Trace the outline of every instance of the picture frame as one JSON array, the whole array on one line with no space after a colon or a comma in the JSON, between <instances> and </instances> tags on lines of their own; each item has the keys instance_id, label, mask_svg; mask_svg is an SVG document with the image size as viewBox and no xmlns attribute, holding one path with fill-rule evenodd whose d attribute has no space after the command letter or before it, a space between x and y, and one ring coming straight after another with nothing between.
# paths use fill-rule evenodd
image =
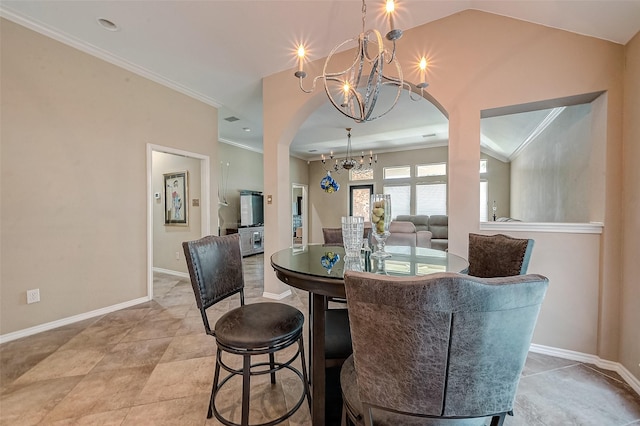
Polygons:
<instances>
[{"instance_id":1,"label":"picture frame","mask_svg":"<svg viewBox=\"0 0 640 426\"><path fill-rule=\"evenodd\" d=\"M185 171L163 174L164 178L165 196L165 225L169 225L188 226L188 172Z\"/></svg>"}]
</instances>

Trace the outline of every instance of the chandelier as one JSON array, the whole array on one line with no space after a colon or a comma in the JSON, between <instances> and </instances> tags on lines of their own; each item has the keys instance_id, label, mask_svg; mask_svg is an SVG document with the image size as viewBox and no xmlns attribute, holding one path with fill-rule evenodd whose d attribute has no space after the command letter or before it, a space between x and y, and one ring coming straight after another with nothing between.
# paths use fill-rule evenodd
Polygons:
<instances>
[{"instance_id":1,"label":"chandelier","mask_svg":"<svg viewBox=\"0 0 640 426\"><path fill-rule=\"evenodd\" d=\"M351 128L346 128L347 134L347 151L344 159L335 159L332 151L328 160L323 154L321 161L325 170L330 173L331 171L338 173L343 170L365 171L373 168L373 164L377 164L377 153L375 156L371 151L367 157L363 152L359 158L353 158L351 150Z\"/></svg>"},{"instance_id":2,"label":"chandelier","mask_svg":"<svg viewBox=\"0 0 640 426\"><path fill-rule=\"evenodd\" d=\"M403 31L394 27L393 12L395 8L393 0L386 0L386 10L390 29L385 38L391 43L391 50L385 46L380 32L375 29L365 30L366 2L362 0L362 31L357 37L349 39L335 46L326 59L322 74L314 78L312 87L308 90L303 87L303 80L307 75L304 69L305 49L303 45L298 46L298 69L294 74L299 80L300 89L307 94L315 91L317 80L323 80L326 94L334 107L343 114L359 123L375 120L385 115L395 107L404 87L408 90L410 99L417 101L420 97L414 98L411 85L403 80L402 70L396 56L396 41L401 38ZM330 71L331 63L335 53L352 43L357 43L354 60L346 70ZM424 90L428 85L425 81L425 73L427 66L426 58L422 57L419 63L421 81L416 86L422 95ZM377 102L383 85L395 89L395 98ZM394 76L387 72L389 68L396 71Z\"/></svg>"}]
</instances>

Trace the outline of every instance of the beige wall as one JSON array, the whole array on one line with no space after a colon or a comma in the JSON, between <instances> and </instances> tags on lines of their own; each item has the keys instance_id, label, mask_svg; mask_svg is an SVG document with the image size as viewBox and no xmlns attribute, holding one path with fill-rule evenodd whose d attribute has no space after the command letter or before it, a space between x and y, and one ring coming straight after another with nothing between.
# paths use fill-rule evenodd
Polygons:
<instances>
[{"instance_id":1,"label":"beige wall","mask_svg":"<svg viewBox=\"0 0 640 426\"><path fill-rule=\"evenodd\" d=\"M597 181L604 178L604 159L601 153L605 144L604 135L600 138L592 137L593 121L604 121L606 117L594 116L591 104L583 104L568 107L531 143L525 147L511 163L511 216L527 222L585 223L604 220L601 215L604 196L603 188L597 192ZM591 205L598 207L596 212L589 211Z\"/></svg>"},{"instance_id":2,"label":"beige wall","mask_svg":"<svg viewBox=\"0 0 640 426\"><path fill-rule=\"evenodd\" d=\"M225 143L219 142L219 148L220 166L225 174L226 163L229 163L228 180L226 198L229 206L220 206L219 213L221 235L225 235L227 228L238 228L240 220L240 190L248 190L260 192L264 192L263 175L263 156L261 153L249 150ZM217 232L214 228L212 232Z\"/></svg>"},{"instance_id":3,"label":"beige wall","mask_svg":"<svg viewBox=\"0 0 640 426\"><path fill-rule=\"evenodd\" d=\"M487 160L487 174L481 174L481 179L487 180L488 184L488 204L487 208L489 221L493 221L493 203L495 200L496 210L496 218L505 217L513 217L510 210L510 191L511 187L510 178L511 162L504 162L489 155L481 152L479 158Z\"/></svg>"},{"instance_id":4,"label":"beige wall","mask_svg":"<svg viewBox=\"0 0 640 426\"><path fill-rule=\"evenodd\" d=\"M467 254L468 233L479 231L479 172L480 111L488 109L603 91L607 91L607 100L604 229L601 237L570 233L527 232L519 235L537 239L530 270L553 277L535 338L535 343L596 355L617 362L620 357L621 228L621 191L623 46L597 39L477 11L468 10L405 32L399 47L398 57L410 59L422 52L429 52L431 67L428 73L429 94L444 107L449 119L449 188L450 252ZM300 125L316 107L327 99L321 90L309 95L301 93L290 70L263 79L265 133L264 138L265 162L275 167L265 168L265 185L275 189L274 203L266 209L267 233L265 259L265 292L283 293L287 287L279 282L268 266L269 254L288 246L288 233L280 218L290 208L279 188L288 186L288 146ZM406 79L417 81L414 64L403 62ZM321 60L306 69L310 76L317 75ZM574 303L574 294L588 294L581 304ZM623 360L627 369L638 372L636 367ZM543 250L552 248L557 257L550 256ZM584 274L584 263L590 264L589 274ZM339 57L347 63L348 53ZM637 282L627 285L637 289ZM429 7L417 4L413 7Z\"/></svg>"},{"instance_id":5,"label":"beige wall","mask_svg":"<svg viewBox=\"0 0 640 426\"><path fill-rule=\"evenodd\" d=\"M147 201L146 146L150 143L209 156L212 164L217 164L217 109L209 106L8 21L1 20L1 135L1 284L0 335L145 297L147 293ZM40 288L41 302L27 306L25 291ZM212 187L215 192L218 180L212 171ZM217 215L216 206L212 206L212 217Z\"/></svg>"},{"instance_id":6,"label":"beige wall","mask_svg":"<svg viewBox=\"0 0 640 426\"><path fill-rule=\"evenodd\" d=\"M623 272L620 313L621 319L620 348L620 362L634 374L636 378L640 378L640 321L640 264L637 259L640 252L640 196L640 136L640 35L639 32L626 47L626 66L624 80L625 87L624 108L624 124L623 161L622 166L624 170L623 191L624 227L622 256L623 256Z\"/></svg>"},{"instance_id":7,"label":"beige wall","mask_svg":"<svg viewBox=\"0 0 640 426\"><path fill-rule=\"evenodd\" d=\"M309 166L306 160L302 160L295 157L290 157L290 175L291 183L294 183L304 185L309 185Z\"/></svg>"},{"instance_id":8,"label":"beige wall","mask_svg":"<svg viewBox=\"0 0 640 426\"><path fill-rule=\"evenodd\" d=\"M198 239L202 236L201 225L201 213L202 205L194 206L192 200L197 199L201 202L201 160L162 152L152 152L152 158L152 193L160 193L161 198L153 200L153 267L168 271L180 272L188 275L188 269L184 257L182 242ZM164 173L188 171L188 194L186 202L187 206L188 222L187 226L181 225L164 225L165 204Z\"/></svg>"}]
</instances>

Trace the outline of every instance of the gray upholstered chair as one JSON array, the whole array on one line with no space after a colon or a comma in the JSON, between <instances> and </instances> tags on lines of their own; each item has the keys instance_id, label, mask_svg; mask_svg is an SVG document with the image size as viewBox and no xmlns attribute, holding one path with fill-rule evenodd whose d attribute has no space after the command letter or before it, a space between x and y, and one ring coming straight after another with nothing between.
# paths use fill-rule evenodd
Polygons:
<instances>
[{"instance_id":1,"label":"gray upholstered chair","mask_svg":"<svg viewBox=\"0 0 640 426\"><path fill-rule=\"evenodd\" d=\"M501 234L491 235L484 235L469 233L469 242L468 257L469 263L468 274L473 276L482 277L501 277L526 274L534 243L533 239L520 239Z\"/></svg>"},{"instance_id":2,"label":"gray upholstered chair","mask_svg":"<svg viewBox=\"0 0 640 426\"><path fill-rule=\"evenodd\" d=\"M304 315L297 308L281 303L257 303L245 305L242 261L239 234L223 236L209 236L198 240L182 243L197 305L200 310L206 333L214 337L217 345L216 366L207 417L211 418L212 414L225 425L248 425L251 375L271 374L271 383L275 383L277 370L287 369L296 374L302 382L304 391L298 401L293 407L270 424L274 424L291 416L303 403L305 396L310 405L310 397L304 353L303 334ZM216 406L216 397L219 391L235 375L242 375L241 423L237 424L222 416ZM227 312L217 320L213 329L210 326L206 310L221 300L236 294L240 296L240 306ZM222 361L222 351L243 357L242 368L233 368ZM291 356L284 355L288 361L276 362L274 354L295 344L299 347ZM252 363L252 356L268 354L269 361ZM299 355L301 359L302 369L298 370L290 365ZM220 379L220 368L230 373L224 378Z\"/></svg>"},{"instance_id":3,"label":"gray upholstered chair","mask_svg":"<svg viewBox=\"0 0 640 426\"><path fill-rule=\"evenodd\" d=\"M517 388L541 305L548 286L548 280L539 274L486 279L455 273L441 273L418 277L403 278L348 271L344 276L354 353L341 368L341 387L343 395L343 425L348 420L356 424L399 425L483 424L487 417L492 417L491 425L501 425L506 415L512 412Z\"/></svg>"}]
</instances>

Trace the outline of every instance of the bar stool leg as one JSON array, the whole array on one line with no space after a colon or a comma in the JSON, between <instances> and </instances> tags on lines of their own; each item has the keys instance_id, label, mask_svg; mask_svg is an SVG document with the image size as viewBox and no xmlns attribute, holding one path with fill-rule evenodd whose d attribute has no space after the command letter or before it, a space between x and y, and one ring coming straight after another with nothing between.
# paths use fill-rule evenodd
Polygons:
<instances>
[{"instance_id":1,"label":"bar stool leg","mask_svg":"<svg viewBox=\"0 0 640 426\"><path fill-rule=\"evenodd\" d=\"M273 370L275 365L275 360L274 353L270 353L269 356L270 365L270 369ZM271 378L271 384L275 384L276 383L276 379L275 372L273 372L270 374Z\"/></svg>"},{"instance_id":2,"label":"bar stool leg","mask_svg":"<svg viewBox=\"0 0 640 426\"><path fill-rule=\"evenodd\" d=\"M241 422L242 426L249 426L249 413L250 391L251 362L251 355L243 355L243 380L242 403L242 407Z\"/></svg>"},{"instance_id":3,"label":"bar stool leg","mask_svg":"<svg viewBox=\"0 0 640 426\"><path fill-rule=\"evenodd\" d=\"M217 351L214 378L208 411L207 418L212 418L213 414L213 410L214 398L216 390L218 385L220 372L220 366L219 362L221 355L221 351L218 347Z\"/></svg>"},{"instance_id":4,"label":"bar stool leg","mask_svg":"<svg viewBox=\"0 0 640 426\"><path fill-rule=\"evenodd\" d=\"M309 382L307 372L307 368L305 358L304 345L303 338L303 334L301 334L298 343L299 347L299 351L301 359L302 372L304 385L304 391L306 395L310 413L312 408L311 403L311 396Z\"/></svg>"}]
</instances>

